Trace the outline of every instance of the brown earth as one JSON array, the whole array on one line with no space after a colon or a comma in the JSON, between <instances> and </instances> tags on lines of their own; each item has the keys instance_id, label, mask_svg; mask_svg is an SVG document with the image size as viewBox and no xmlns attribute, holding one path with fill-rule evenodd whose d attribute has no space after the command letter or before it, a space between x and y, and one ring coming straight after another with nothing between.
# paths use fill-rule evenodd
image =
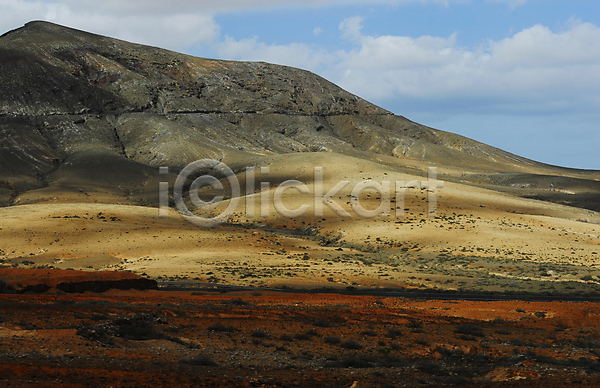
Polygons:
<instances>
[{"instance_id":1,"label":"brown earth","mask_svg":"<svg viewBox=\"0 0 600 388\"><path fill-rule=\"evenodd\" d=\"M330 294L294 294L269 291L238 292L134 291L112 290L104 293L0 295L0 386L55 387L201 386L218 387L350 387L437 386L460 384L469 387L561 387L573 384L589 388L600 385L599 347L597 319L600 309L596 303L422 300L389 297Z\"/></svg>"},{"instance_id":2,"label":"brown earth","mask_svg":"<svg viewBox=\"0 0 600 388\"><path fill-rule=\"evenodd\" d=\"M112 271L96 272L69 270L39 269L0 268L0 281L4 282L4 292L13 291L17 293L54 291L73 292L81 293L86 291L101 292L111 289L133 289L144 290L157 288L157 282L126 271Z\"/></svg>"}]
</instances>

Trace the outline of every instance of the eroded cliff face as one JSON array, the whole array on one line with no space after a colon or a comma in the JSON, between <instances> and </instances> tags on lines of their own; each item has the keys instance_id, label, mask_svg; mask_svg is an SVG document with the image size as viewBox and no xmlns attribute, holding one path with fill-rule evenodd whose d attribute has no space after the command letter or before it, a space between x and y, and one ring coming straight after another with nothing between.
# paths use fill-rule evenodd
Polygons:
<instances>
[{"instance_id":1,"label":"eroded cliff face","mask_svg":"<svg viewBox=\"0 0 600 388\"><path fill-rule=\"evenodd\" d=\"M0 41L0 204L48 200L67 192L89 194L95 192L108 193L104 201L115 202L119 198L139 204L156 204L157 166L169 166L172 172L199 158L213 158L235 164L259 155L299 152L337 152L376 160L379 155L397 159L398 165L412 160L453 167L517 174L547 167L464 137L426 127L378 107L307 71L265 63L224 61L193 57L157 48L133 44L44 22L32 22L19 29L3 34ZM17 196L33 189L34 193L25 199Z\"/></svg>"}]
</instances>

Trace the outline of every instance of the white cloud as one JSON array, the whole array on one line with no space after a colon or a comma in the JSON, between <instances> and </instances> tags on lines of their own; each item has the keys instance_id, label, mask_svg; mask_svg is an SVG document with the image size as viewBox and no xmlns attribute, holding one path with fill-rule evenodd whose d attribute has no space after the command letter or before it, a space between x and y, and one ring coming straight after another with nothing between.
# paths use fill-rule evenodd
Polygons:
<instances>
[{"instance_id":1,"label":"white cloud","mask_svg":"<svg viewBox=\"0 0 600 388\"><path fill-rule=\"evenodd\" d=\"M413 98L435 100L466 100L475 101L479 104L488 104L487 109L518 111L550 111L560 109L577 109L593 106L600 108L597 96L600 89L600 28L591 24L572 20L567 30L556 33L541 25L536 25L497 42L491 41L483 47L471 50L457 46L455 34L448 37L367 36L362 33L362 19L350 17L340 24L342 35L356 43L356 49L338 53L338 59L324 74L331 79L356 94L369 99Z\"/></svg>"},{"instance_id":2,"label":"white cloud","mask_svg":"<svg viewBox=\"0 0 600 388\"><path fill-rule=\"evenodd\" d=\"M219 27L213 18L217 13L237 12L247 10L262 10L272 8L287 8L320 7L330 5L373 4L390 4L397 5L413 3L435 3L447 5L448 0L290 0L286 1L274 0L207 0L200 2L196 0L103 0L0 0L0 33L19 27L32 20L44 20L100 34L144 44L149 44L175 50L182 50L193 46L213 42L219 35ZM460 2L465 0L450 0ZM315 29L315 35L320 30Z\"/></svg>"},{"instance_id":3,"label":"white cloud","mask_svg":"<svg viewBox=\"0 0 600 388\"><path fill-rule=\"evenodd\" d=\"M19 27L32 20L44 20L100 34L140 43L153 45L178 50L202 43L209 43L215 40L219 35L219 27L213 18L213 13L206 12L202 9L191 11L177 7L167 8L163 6L158 8L138 6L133 6L140 1L111 1L107 3L93 2L94 7L88 6L88 1L77 2L70 0L53 2L16 0L0 0L0 29L6 31Z\"/></svg>"},{"instance_id":4,"label":"white cloud","mask_svg":"<svg viewBox=\"0 0 600 388\"><path fill-rule=\"evenodd\" d=\"M316 36L320 36L323 32L323 30L319 27L315 27L313 30L313 34Z\"/></svg>"},{"instance_id":5,"label":"white cloud","mask_svg":"<svg viewBox=\"0 0 600 388\"><path fill-rule=\"evenodd\" d=\"M354 45L354 49L330 51L299 43L284 45L266 44L257 38L237 40L228 37L217 43L219 56L228 59L258 60L308 69L318 73L361 97L374 101L394 100L405 101L410 100L433 101L451 108L470 112L479 111L507 112L513 114L543 112L598 110L600 106L600 27L572 19L564 31L554 32L542 25L535 25L500 41L491 41L473 50L458 46L456 33L446 37L424 36L415 38L407 36L372 36L363 34L363 17L351 17L342 21L339 26L341 38Z\"/></svg>"},{"instance_id":6,"label":"white cloud","mask_svg":"<svg viewBox=\"0 0 600 388\"><path fill-rule=\"evenodd\" d=\"M358 16L354 16L356 17L351 17L344 20L340 23L339 28L342 33L342 37L348 39L358 41L361 39L361 31L363 27L363 18Z\"/></svg>"},{"instance_id":7,"label":"white cloud","mask_svg":"<svg viewBox=\"0 0 600 388\"><path fill-rule=\"evenodd\" d=\"M294 43L286 45L269 45L258 41L258 38L236 40L230 37L225 37L224 41L218 45L218 52L220 57L225 58L232 58L253 61L261 61L306 69L317 70L323 65L331 62L335 59L334 55L329 53L324 50L318 50L307 45L298 43Z\"/></svg>"},{"instance_id":8,"label":"white cloud","mask_svg":"<svg viewBox=\"0 0 600 388\"><path fill-rule=\"evenodd\" d=\"M538 24L528 29L522 31L509 38L496 42L489 42L494 55L493 61L496 66L513 67L517 66L538 68L552 66L563 66L581 64L591 64L598 61L600 57L600 29L592 24L571 20L569 30L557 34L552 32L549 28Z\"/></svg>"},{"instance_id":9,"label":"white cloud","mask_svg":"<svg viewBox=\"0 0 600 388\"><path fill-rule=\"evenodd\" d=\"M510 10L514 10L519 7L524 6L527 2L527 0L487 0L494 3L507 3L508 7Z\"/></svg>"}]
</instances>

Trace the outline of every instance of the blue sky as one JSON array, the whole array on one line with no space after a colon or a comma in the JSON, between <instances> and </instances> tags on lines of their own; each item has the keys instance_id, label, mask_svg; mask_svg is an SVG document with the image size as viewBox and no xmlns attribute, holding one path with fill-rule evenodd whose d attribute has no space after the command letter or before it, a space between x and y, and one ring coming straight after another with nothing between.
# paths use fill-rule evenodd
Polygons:
<instances>
[{"instance_id":1,"label":"blue sky","mask_svg":"<svg viewBox=\"0 0 600 388\"><path fill-rule=\"evenodd\" d=\"M212 58L264 61L303 68L319 74L352 92L395 113L428 126L461 134L520 155L546 163L577 168L600 169L600 0L366 0L360 1L320 0L298 0L291 2L268 0L173 1L107 0L102 3L90 0L0 0L0 30L5 31L18 27L30 20L46 20L114 37Z\"/></svg>"}]
</instances>

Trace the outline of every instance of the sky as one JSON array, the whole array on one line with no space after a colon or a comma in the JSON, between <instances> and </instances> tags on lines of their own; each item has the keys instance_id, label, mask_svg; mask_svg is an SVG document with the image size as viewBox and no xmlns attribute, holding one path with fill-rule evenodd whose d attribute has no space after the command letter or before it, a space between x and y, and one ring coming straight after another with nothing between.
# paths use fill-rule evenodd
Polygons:
<instances>
[{"instance_id":1,"label":"sky","mask_svg":"<svg viewBox=\"0 0 600 388\"><path fill-rule=\"evenodd\" d=\"M396 114L431 127L460 134L540 162L568 167L600 170L600 0L307 0L285 1L264 0L174 1L110 0L0 0L0 33L16 28L31 20L44 20L116 38L165 48L197 56L224 59L262 61L302 68L320 75L349 91Z\"/></svg>"}]
</instances>

